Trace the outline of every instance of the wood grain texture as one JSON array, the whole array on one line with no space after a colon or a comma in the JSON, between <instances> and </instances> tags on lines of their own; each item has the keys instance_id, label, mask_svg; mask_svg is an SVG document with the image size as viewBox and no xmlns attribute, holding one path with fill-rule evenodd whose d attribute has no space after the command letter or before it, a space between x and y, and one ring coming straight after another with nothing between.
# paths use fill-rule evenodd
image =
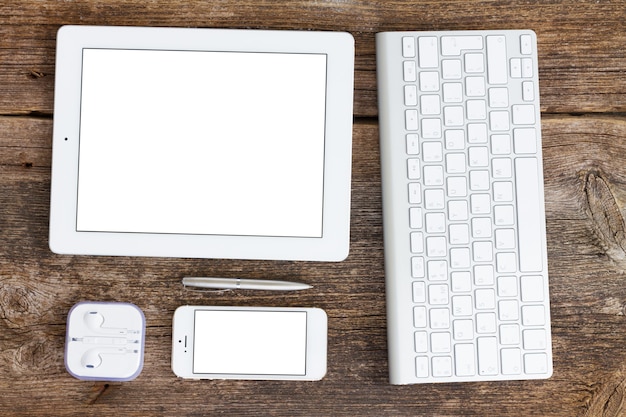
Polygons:
<instances>
[{"instance_id":1,"label":"wood grain texture","mask_svg":"<svg viewBox=\"0 0 626 417\"><path fill-rule=\"evenodd\" d=\"M626 32L626 1L491 2L487 1L162 1L23 1L9 0L0 4L0 414L20 416L49 415L143 415L410 416L626 416L626 227ZM61 24L100 24L287 29L343 30L353 33L356 43L355 116L353 159L351 252L346 262L336 263L66 256L52 254L47 247L54 78L55 32ZM532 28L538 33L550 281L555 373L550 380L403 386L388 385L383 259L381 190L376 106L374 33L386 30L475 29L479 28ZM313 306L325 309L329 316L328 376L319 382L182 381L170 371L171 320L174 309L182 304ZM144 312L148 323L144 370L136 380L125 383L97 383L74 380L64 369L63 358L66 314L73 304L85 300L135 302ZM205 294L183 290L179 279L186 275L245 276L251 278L293 279L315 285L311 291L283 294L245 291Z\"/></svg>"}]
</instances>

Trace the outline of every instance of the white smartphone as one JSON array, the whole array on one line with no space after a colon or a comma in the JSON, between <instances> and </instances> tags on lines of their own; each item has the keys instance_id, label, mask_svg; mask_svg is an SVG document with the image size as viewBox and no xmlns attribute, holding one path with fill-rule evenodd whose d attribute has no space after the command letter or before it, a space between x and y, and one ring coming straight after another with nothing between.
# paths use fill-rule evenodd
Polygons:
<instances>
[{"instance_id":1,"label":"white smartphone","mask_svg":"<svg viewBox=\"0 0 626 417\"><path fill-rule=\"evenodd\" d=\"M211 306L181 306L174 312L172 338L172 370L178 377L196 379L244 379L267 380L321 380L326 373L327 353L327 315L323 310L316 308L223 307Z\"/></svg>"}]
</instances>

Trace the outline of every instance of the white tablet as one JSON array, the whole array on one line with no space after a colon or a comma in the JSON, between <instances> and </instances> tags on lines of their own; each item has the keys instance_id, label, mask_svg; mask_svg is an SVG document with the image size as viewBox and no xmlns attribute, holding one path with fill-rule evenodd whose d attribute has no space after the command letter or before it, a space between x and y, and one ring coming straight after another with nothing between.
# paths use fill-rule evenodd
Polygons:
<instances>
[{"instance_id":1,"label":"white tablet","mask_svg":"<svg viewBox=\"0 0 626 417\"><path fill-rule=\"evenodd\" d=\"M164 28L64 26L59 31L57 41L50 228L50 246L53 252L64 254L338 261L347 257L349 246L354 40L348 33Z\"/></svg>"}]
</instances>

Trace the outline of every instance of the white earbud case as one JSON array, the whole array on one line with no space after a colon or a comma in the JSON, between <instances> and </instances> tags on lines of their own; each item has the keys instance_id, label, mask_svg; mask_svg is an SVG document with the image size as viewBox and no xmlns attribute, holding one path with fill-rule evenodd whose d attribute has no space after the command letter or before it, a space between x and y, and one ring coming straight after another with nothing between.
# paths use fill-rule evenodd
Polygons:
<instances>
[{"instance_id":1,"label":"white earbud case","mask_svg":"<svg viewBox=\"0 0 626 417\"><path fill-rule=\"evenodd\" d=\"M83 380L114 381L128 381L137 377L141 372L143 364L145 333L145 317L142 311L135 305L130 303L108 302L80 302L73 306L68 315L66 336L65 365L68 372L76 378Z\"/></svg>"}]
</instances>

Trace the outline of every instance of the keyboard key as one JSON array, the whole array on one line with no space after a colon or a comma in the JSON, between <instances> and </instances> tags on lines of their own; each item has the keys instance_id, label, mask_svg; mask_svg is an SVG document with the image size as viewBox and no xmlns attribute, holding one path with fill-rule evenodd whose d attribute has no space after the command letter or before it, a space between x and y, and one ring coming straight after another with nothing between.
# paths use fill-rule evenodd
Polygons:
<instances>
[{"instance_id":1,"label":"keyboard key","mask_svg":"<svg viewBox=\"0 0 626 417\"><path fill-rule=\"evenodd\" d=\"M517 300L503 300L498 302L498 314L499 320L504 321L514 321L518 320L519 316L519 306Z\"/></svg>"},{"instance_id":2,"label":"keyboard key","mask_svg":"<svg viewBox=\"0 0 626 417\"><path fill-rule=\"evenodd\" d=\"M406 36L402 38L402 49L403 57L410 58L410 57L414 57L416 56L415 51L415 38Z\"/></svg>"},{"instance_id":3,"label":"keyboard key","mask_svg":"<svg viewBox=\"0 0 626 417\"><path fill-rule=\"evenodd\" d=\"M514 249L516 244L515 233L514 229L497 229L495 232L495 241L496 249L503 250L510 249Z\"/></svg>"},{"instance_id":4,"label":"keyboard key","mask_svg":"<svg viewBox=\"0 0 626 417\"><path fill-rule=\"evenodd\" d=\"M422 232L412 232L410 235L410 244L411 252L414 253L423 253L424 251L424 237Z\"/></svg>"},{"instance_id":5,"label":"keyboard key","mask_svg":"<svg viewBox=\"0 0 626 417\"><path fill-rule=\"evenodd\" d=\"M445 145L447 150L463 150L465 147L465 138L463 130L455 129L445 130Z\"/></svg>"},{"instance_id":6,"label":"keyboard key","mask_svg":"<svg viewBox=\"0 0 626 417\"><path fill-rule=\"evenodd\" d=\"M529 306L522 306L522 324L525 326L540 326L546 324L546 319L545 310L543 305L533 305Z\"/></svg>"},{"instance_id":7,"label":"keyboard key","mask_svg":"<svg viewBox=\"0 0 626 417\"><path fill-rule=\"evenodd\" d=\"M471 262L471 258L469 248L451 248L450 251L450 264L452 268L466 268L470 267Z\"/></svg>"},{"instance_id":8,"label":"keyboard key","mask_svg":"<svg viewBox=\"0 0 626 417\"><path fill-rule=\"evenodd\" d=\"M429 189L424 192L425 200L425 205L426 209L433 210L440 210L444 208L445 201L444 194L443 190L439 189Z\"/></svg>"},{"instance_id":9,"label":"keyboard key","mask_svg":"<svg viewBox=\"0 0 626 417\"><path fill-rule=\"evenodd\" d=\"M477 77L466 77L465 81L466 89L466 95L469 97L480 97L485 96L486 93L485 82L484 78L476 76Z\"/></svg>"},{"instance_id":10,"label":"keyboard key","mask_svg":"<svg viewBox=\"0 0 626 417\"><path fill-rule=\"evenodd\" d=\"M447 280L447 270L448 272L447 263L445 260L432 260L427 262L428 276L428 281L443 281Z\"/></svg>"},{"instance_id":11,"label":"keyboard key","mask_svg":"<svg viewBox=\"0 0 626 417\"><path fill-rule=\"evenodd\" d=\"M454 320L453 325L453 331L454 339L458 341L467 340L473 340L474 336L473 325L473 321L470 319L463 320Z\"/></svg>"},{"instance_id":12,"label":"keyboard key","mask_svg":"<svg viewBox=\"0 0 626 417\"><path fill-rule=\"evenodd\" d=\"M411 131L419 130L418 129L418 111L416 110L406 110L405 113L405 126L406 130Z\"/></svg>"},{"instance_id":13,"label":"keyboard key","mask_svg":"<svg viewBox=\"0 0 626 417\"><path fill-rule=\"evenodd\" d=\"M436 37L418 37L418 43L419 65L422 68L436 68L439 66L438 51L438 42Z\"/></svg>"},{"instance_id":14,"label":"keyboard key","mask_svg":"<svg viewBox=\"0 0 626 417\"><path fill-rule=\"evenodd\" d=\"M436 139L441 138L441 123L440 119L422 119L422 134L423 138L428 139Z\"/></svg>"},{"instance_id":15,"label":"keyboard key","mask_svg":"<svg viewBox=\"0 0 626 417\"><path fill-rule=\"evenodd\" d=\"M417 87L414 85L408 85L404 87L404 102L405 106L416 106L417 104Z\"/></svg>"},{"instance_id":16,"label":"keyboard key","mask_svg":"<svg viewBox=\"0 0 626 417\"><path fill-rule=\"evenodd\" d=\"M445 106L444 109L444 122L446 126L453 127L458 126L462 126L464 122L463 110L463 106Z\"/></svg>"},{"instance_id":17,"label":"keyboard key","mask_svg":"<svg viewBox=\"0 0 626 417\"><path fill-rule=\"evenodd\" d=\"M489 166L489 152L487 147L470 147L468 150L468 158L470 167L485 167Z\"/></svg>"},{"instance_id":18,"label":"keyboard key","mask_svg":"<svg viewBox=\"0 0 626 417\"><path fill-rule=\"evenodd\" d=\"M454 349L455 353L455 370L457 376L471 376L475 375L476 371L475 360L475 350L473 344L457 344Z\"/></svg>"},{"instance_id":19,"label":"keyboard key","mask_svg":"<svg viewBox=\"0 0 626 417\"><path fill-rule=\"evenodd\" d=\"M537 151L537 137L535 128L516 128L513 133L515 154L535 154Z\"/></svg>"},{"instance_id":20,"label":"keyboard key","mask_svg":"<svg viewBox=\"0 0 626 417\"><path fill-rule=\"evenodd\" d=\"M479 262L488 262L492 261L493 257L493 247L491 241L478 241L473 243L473 257L474 261Z\"/></svg>"},{"instance_id":21,"label":"keyboard key","mask_svg":"<svg viewBox=\"0 0 626 417\"><path fill-rule=\"evenodd\" d=\"M516 254L513 252L503 252L496 255L496 267L498 273L512 273L517 271Z\"/></svg>"},{"instance_id":22,"label":"keyboard key","mask_svg":"<svg viewBox=\"0 0 626 417\"><path fill-rule=\"evenodd\" d=\"M464 57L465 69L466 73L484 73L484 55L481 53L467 53Z\"/></svg>"},{"instance_id":23,"label":"keyboard key","mask_svg":"<svg viewBox=\"0 0 626 417\"><path fill-rule=\"evenodd\" d=\"M421 110L422 114L427 115L437 115L441 113L441 108L440 99L438 95L422 95L420 99Z\"/></svg>"},{"instance_id":24,"label":"keyboard key","mask_svg":"<svg viewBox=\"0 0 626 417\"><path fill-rule=\"evenodd\" d=\"M453 80L457 80L461 79L462 75L462 71L461 60L452 60L448 59L442 61L442 78L448 80L452 79Z\"/></svg>"},{"instance_id":25,"label":"keyboard key","mask_svg":"<svg viewBox=\"0 0 626 417\"><path fill-rule=\"evenodd\" d=\"M489 194L472 194L470 197L471 209L471 213L476 215L485 214L489 214L491 210L491 198Z\"/></svg>"},{"instance_id":26,"label":"keyboard key","mask_svg":"<svg viewBox=\"0 0 626 417\"><path fill-rule=\"evenodd\" d=\"M489 88L489 103L490 107L495 108L508 108L509 104L509 100L508 95L509 95L508 88L502 87L496 88Z\"/></svg>"},{"instance_id":27,"label":"keyboard key","mask_svg":"<svg viewBox=\"0 0 626 417\"><path fill-rule=\"evenodd\" d=\"M432 329L446 329L450 328L450 316L448 308L434 308L430 310L430 325Z\"/></svg>"},{"instance_id":28,"label":"keyboard key","mask_svg":"<svg viewBox=\"0 0 626 417\"><path fill-rule=\"evenodd\" d=\"M403 77L404 81L409 82L415 82L417 78L417 72L416 65L415 61L404 61L403 66Z\"/></svg>"},{"instance_id":29,"label":"keyboard key","mask_svg":"<svg viewBox=\"0 0 626 417\"><path fill-rule=\"evenodd\" d=\"M448 203L448 216L449 220L454 221L462 221L468 219L468 206L466 200L453 200Z\"/></svg>"},{"instance_id":30,"label":"keyboard key","mask_svg":"<svg viewBox=\"0 0 626 417\"><path fill-rule=\"evenodd\" d=\"M427 312L426 307L422 306L417 306L413 308L414 322L414 327L419 328L423 328L427 326Z\"/></svg>"},{"instance_id":31,"label":"keyboard key","mask_svg":"<svg viewBox=\"0 0 626 417\"><path fill-rule=\"evenodd\" d=\"M525 272L537 272L543 270L542 240L544 241L542 234L542 198L540 197L538 163L536 158L519 158L515 160L516 184L516 191L518 208L519 234L519 243L520 271Z\"/></svg>"},{"instance_id":32,"label":"keyboard key","mask_svg":"<svg viewBox=\"0 0 626 417\"><path fill-rule=\"evenodd\" d=\"M418 356L415 361L416 363L416 377L421 378L427 378L429 375L429 360L427 356Z\"/></svg>"},{"instance_id":33,"label":"keyboard key","mask_svg":"<svg viewBox=\"0 0 626 417\"><path fill-rule=\"evenodd\" d=\"M478 361L479 375L496 375L498 372L498 360L497 341L495 337L481 337L477 339Z\"/></svg>"},{"instance_id":34,"label":"keyboard key","mask_svg":"<svg viewBox=\"0 0 626 417\"><path fill-rule=\"evenodd\" d=\"M446 332L431 333L431 351L434 353L447 353L451 352L451 345L450 334Z\"/></svg>"},{"instance_id":35,"label":"keyboard key","mask_svg":"<svg viewBox=\"0 0 626 417\"><path fill-rule=\"evenodd\" d=\"M426 225L426 232L432 234L434 233L437 234L446 232L445 214L440 212L434 213L427 213L425 217Z\"/></svg>"},{"instance_id":36,"label":"keyboard key","mask_svg":"<svg viewBox=\"0 0 626 417\"><path fill-rule=\"evenodd\" d=\"M469 225L465 224L454 224L449 226L449 239L451 244L459 245L464 244L469 244Z\"/></svg>"},{"instance_id":37,"label":"keyboard key","mask_svg":"<svg viewBox=\"0 0 626 417\"><path fill-rule=\"evenodd\" d=\"M533 329L531 330L524 330L522 333L523 345L524 349L529 350L542 350L546 348L547 344L546 331L543 329Z\"/></svg>"},{"instance_id":38,"label":"keyboard key","mask_svg":"<svg viewBox=\"0 0 626 417\"><path fill-rule=\"evenodd\" d=\"M511 348L507 349L502 349L501 353L502 373L506 375L518 375L522 372L521 355L521 350L516 348Z\"/></svg>"},{"instance_id":39,"label":"keyboard key","mask_svg":"<svg viewBox=\"0 0 626 417\"><path fill-rule=\"evenodd\" d=\"M508 131L510 127L509 116L509 111L491 111L489 114L489 119L490 127L492 131Z\"/></svg>"},{"instance_id":40,"label":"keyboard key","mask_svg":"<svg viewBox=\"0 0 626 417\"><path fill-rule=\"evenodd\" d=\"M446 256L447 252L447 241L445 237L431 236L426 239L426 248L427 256L432 258L435 257L442 257Z\"/></svg>"},{"instance_id":41,"label":"keyboard key","mask_svg":"<svg viewBox=\"0 0 626 417\"><path fill-rule=\"evenodd\" d=\"M477 239L484 238L490 238L492 235L492 226L491 219L487 217L488 218L473 218L471 222L472 228L472 237Z\"/></svg>"},{"instance_id":42,"label":"keyboard key","mask_svg":"<svg viewBox=\"0 0 626 417\"><path fill-rule=\"evenodd\" d=\"M508 79L507 74L506 40L505 36L501 36L487 36L487 70L489 82L491 84L506 84Z\"/></svg>"},{"instance_id":43,"label":"keyboard key","mask_svg":"<svg viewBox=\"0 0 626 417\"><path fill-rule=\"evenodd\" d=\"M426 290L425 283L421 281L415 281L417 282L413 282L412 292L413 296L413 302L416 303L422 303L426 301Z\"/></svg>"},{"instance_id":44,"label":"keyboard key","mask_svg":"<svg viewBox=\"0 0 626 417\"><path fill-rule=\"evenodd\" d=\"M484 123L470 123L467 125L468 135L468 142L473 144L486 143L488 138L487 131L487 125Z\"/></svg>"},{"instance_id":45,"label":"keyboard key","mask_svg":"<svg viewBox=\"0 0 626 417\"><path fill-rule=\"evenodd\" d=\"M532 59L528 58L522 58L521 63L522 78L531 78L533 75L533 63Z\"/></svg>"},{"instance_id":46,"label":"keyboard key","mask_svg":"<svg viewBox=\"0 0 626 417\"><path fill-rule=\"evenodd\" d=\"M535 110L534 105L530 104L525 104L521 105L516 105L512 106L513 124L518 125L533 125L535 122Z\"/></svg>"},{"instance_id":47,"label":"keyboard key","mask_svg":"<svg viewBox=\"0 0 626 417\"><path fill-rule=\"evenodd\" d=\"M476 35L463 35L461 36L441 36L442 51L441 52L443 56L460 55L462 50L475 50L483 48L483 40L482 36Z\"/></svg>"},{"instance_id":48,"label":"keyboard key","mask_svg":"<svg viewBox=\"0 0 626 417\"><path fill-rule=\"evenodd\" d=\"M492 265L474 265L474 284L477 286L490 286L494 284L494 269Z\"/></svg>"},{"instance_id":49,"label":"keyboard key","mask_svg":"<svg viewBox=\"0 0 626 417\"><path fill-rule=\"evenodd\" d=\"M504 324L500 326L499 332L500 340L501 345L519 345L520 341L520 336L519 325L515 324Z\"/></svg>"},{"instance_id":50,"label":"keyboard key","mask_svg":"<svg viewBox=\"0 0 626 417\"><path fill-rule=\"evenodd\" d=\"M468 292L472 290L471 281L471 277L470 273L466 271L460 272L451 272L451 283L453 292Z\"/></svg>"},{"instance_id":51,"label":"keyboard key","mask_svg":"<svg viewBox=\"0 0 626 417\"><path fill-rule=\"evenodd\" d=\"M468 295L464 295L462 296L456 296L452 297L452 308L453 316L458 317L466 316L470 316L473 314L472 297Z\"/></svg>"},{"instance_id":52,"label":"keyboard key","mask_svg":"<svg viewBox=\"0 0 626 417\"><path fill-rule=\"evenodd\" d=\"M467 116L468 120L485 120L487 117L486 103L485 100L466 100L467 112Z\"/></svg>"},{"instance_id":53,"label":"keyboard key","mask_svg":"<svg viewBox=\"0 0 626 417\"><path fill-rule=\"evenodd\" d=\"M446 103L461 103L463 100L463 89L461 83L444 83L443 86L443 101ZM462 108L461 113L462 115Z\"/></svg>"},{"instance_id":54,"label":"keyboard key","mask_svg":"<svg viewBox=\"0 0 626 417\"><path fill-rule=\"evenodd\" d=\"M493 198L494 202L508 202L513 201L513 184L508 181L498 181L493 183Z\"/></svg>"},{"instance_id":55,"label":"keyboard key","mask_svg":"<svg viewBox=\"0 0 626 417\"><path fill-rule=\"evenodd\" d=\"M517 278L514 276L499 276L497 284L498 286L498 295L501 297L514 297L518 295L517 284Z\"/></svg>"},{"instance_id":56,"label":"keyboard key","mask_svg":"<svg viewBox=\"0 0 626 417\"><path fill-rule=\"evenodd\" d=\"M544 374L548 373L548 359L546 353L537 353L533 354L524 354L524 369L526 373L531 374Z\"/></svg>"},{"instance_id":57,"label":"keyboard key","mask_svg":"<svg viewBox=\"0 0 626 417\"><path fill-rule=\"evenodd\" d=\"M425 142L423 145L423 158L425 162L441 162L443 159L443 151L442 146L440 142Z\"/></svg>"},{"instance_id":58,"label":"keyboard key","mask_svg":"<svg viewBox=\"0 0 626 417\"><path fill-rule=\"evenodd\" d=\"M419 179L421 175L420 164L420 160L415 158L411 158L407 160L407 177L410 179Z\"/></svg>"},{"instance_id":59,"label":"keyboard key","mask_svg":"<svg viewBox=\"0 0 626 417\"><path fill-rule=\"evenodd\" d=\"M411 260L411 276L414 278L424 278L425 276L425 267L424 258L422 257L412 257Z\"/></svg>"},{"instance_id":60,"label":"keyboard key","mask_svg":"<svg viewBox=\"0 0 626 417\"><path fill-rule=\"evenodd\" d=\"M525 34L520 36L520 53L524 55L529 55L533 53L532 40L531 35Z\"/></svg>"},{"instance_id":61,"label":"keyboard key","mask_svg":"<svg viewBox=\"0 0 626 417\"><path fill-rule=\"evenodd\" d=\"M527 302L540 302L544 300L544 284L542 276L523 276L520 278L521 288L521 293L522 301Z\"/></svg>"},{"instance_id":62,"label":"keyboard key","mask_svg":"<svg viewBox=\"0 0 626 417\"><path fill-rule=\"evenodd\" d=\"M514 225L515 219L514 214L514 210L513 206L509 205L499 205L494 207L494 222L496 226L509 226Z\"/></svg>"},{"instance_id":63,"label":"keyboard key","mask_svg":"<svg viewBox=\"0 0 626 417\"><path fill-rule=\"evenodd\" d=\"M432 357L432 372L434 377L448 377L452 375L452 359L448 355L444 357Z\"/></svg>"},{"instance_id":64,"label":"keyboard key","mask_svg":"<svg viewBox=\"0 0 626 417\"><path fill-rule=\"evenodd\" d=\"M408 187L408 191L409 197L408 199L410 204L417 204L421 203L422 199L421 198L421 185L418 183L409 183Z\"/></svg>"},{"instance_id":65,"label":"keyboard key","mask_svg":"<svg viewBox=\"0 0 626 417\"><path fill-rule=\"evenodd\" d=\"M535 97L534 88L534 83L531 81L524 81L522 84L522 96L524 101L534 101Z\"/></svg>"},{"instance_id":66,"label":"keyboard key","mask_svg":"<svg viewBox=\"0 0 626 417\"><path fill-rule=\"evenodd\" d=\"M447 195L450 197L463 197L467 195L467 182L465 177L447 177Z\"/></svg>"},{"instance_id":67,"label":"keyboard key","mask_svg":"<svg viewBox=\"0 0 626 417\"><path fill-rule=\"evenodd\" d=\"M474 191L484 191L489 190L490 186L490 180L488 171L480 170L475 171L470 171L470 189Z\"/></svg>"},{"instance_id":68,"label":"keyboard key","mask_svg":"<svg viewBox=\"0 0 626 417\"><path fill-rule=\"evenodd\" d=\"M423 227L423 224L422 209L417 207L411 207L409 210L409 219L410 227L413 229L419 229Z\"/></svg>"},{"instance_id":69,"label":"keyboard key","mask_svg":"<svg viewBox=\"0 0 626 417\"><path fill-rule=\"evenodd\" d=\"M492 174L495 179L512 178L512 164L511 159L507 158L493 158L492 161Z\"/></svg>"},{"instance_id":70,"label":"keyboard key","mask_svg":"<svg viewBox=\"0 0 626 417\"><path fill-rule=\"evenodd\" d=\"M415 340L415 352L418 353L424 353L428 352L428 333L424 331L415 332L414 338Z\"/></svg>"},{"instance_id":71,"label":"keyboard key","mask_svg":"<svg viewBox=\"0 0 626 417\"><path fill-rule=\"evenodd\" d=\"M477 289L475 292L475 306L477 310L481 310L494 309L495 307L495 291L490 288L486 289ZM495 314L494 317L494 330L495 332Z\"/></svg>"},{"instance_id":72,"label":"keyboard key","mask_svg":"<svg viewBox=\"0 0 626 417\"><path fill-rule=\"evenodd\" d=\"M496 332L496 317L494 313L477 313L476 316L476 329L477 333L482 334L488 334Z\"/></svg>"},{"instance_id":73,"label":"keyboard key","mask_svg":"<svg viewBox=\"0 0 626 417\"><path fill-rule=\"evenodd\" d=\"M406 148L407 154L412 155L420 154L419 153L419 136L416 134L407 134L406 137Z\"/></svg>"},{"instance_id":74,"label":"keyboard key","mask_svg":"<svg viewBox=\"0 0 626 417\"><path fill-rule=\"evenodd\" d=\"M439 73L437 72L425 71L421 71L419 75L419 80L420 90L424 92L434 92L439 91Z\"/></svg>"},{"instance_id":75,"label":"keyboard key","mask_svg":"<svg viewBox=\"0 0 626 417\"><path fill-rule=\"evenodd\" d=\"M511 78L521 78L522 76L522 62L520 58L512 58L510 61L510 74Z\"/></svg>"},{"instance_id":76,"label":"keyboard key","mask_svg":"<svg viewBox=\"0 0 626 417\"><path fill-rule=\"evenodd\" d=\"M431 305L448 305L448 298L449 293L447 284L433 284L428 287L428 300Z\"/></svg>"},{"instance_id":77,"label":"keyboard key","mask_svg":"<svg viewBox=\"0 0 626 417\"><path fill-rule=\"evenodd\" d=\"M446 172L449 174L461 174L466 172L465 154L461 153L450 153L446 155Z\"/></svg>"},{"instance_id":78,"label":"keyboard key","mask_svg":"<svg viewBox=\"0 0 626 417\"><path fill-rule=\"evenodd\" d=\"M511 150L511 142L510 135L506 134L495 134L491 136L491 152L495 155L503 155L510 154Z\"/></svg>"}]
</instances>

